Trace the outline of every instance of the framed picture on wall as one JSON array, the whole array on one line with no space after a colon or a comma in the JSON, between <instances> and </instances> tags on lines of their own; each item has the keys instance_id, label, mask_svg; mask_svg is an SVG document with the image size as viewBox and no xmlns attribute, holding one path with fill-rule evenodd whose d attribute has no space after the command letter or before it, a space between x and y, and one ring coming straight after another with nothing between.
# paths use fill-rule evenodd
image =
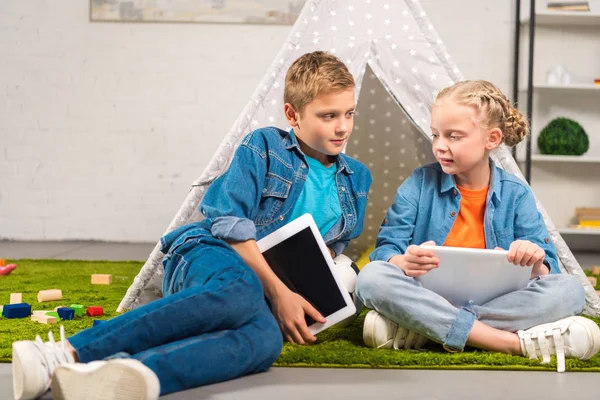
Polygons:
<instances>
[{"instance_id":1,"label":"framed picture on wall","mask_svg":"<svg viewBox=\"0 0 600 400\"><path fill-rule=\"evenodd\" d=\"M293 25L297 18L306 0L90 0L90 20L108 22L175 22L200 23L262 24L285 25Z\"/></svg>"}]
</instances>

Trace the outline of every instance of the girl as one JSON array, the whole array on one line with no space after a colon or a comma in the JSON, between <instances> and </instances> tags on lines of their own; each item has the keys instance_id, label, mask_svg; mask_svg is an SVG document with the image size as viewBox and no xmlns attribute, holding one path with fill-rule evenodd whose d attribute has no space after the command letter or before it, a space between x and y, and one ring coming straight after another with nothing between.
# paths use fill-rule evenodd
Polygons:
<instances>
[{"instance_id":1,"label":"girl","mask_svg":"<svg viewBox=\"0 0 600 400\"><path fill-rule=\"evenodd\" d=\"M502 143L513 147L528 134L527 121L494 85L485 81L464 81L442 90L434 101L431 120L433 152L438 162L418 168L399 188L394 202L383 221L371 261L360 273L357 282L357 295L371 311L366 316L363 335L366 344L371 347L420 347L428 338L443 345L450 352L462 351L466 345L483 349L536 358L543 356L543 363L549 362L551 354L556 354L559 371L564 370L564 356L589 359L600 350L600 329L592 320L575 316L582 313L585 301L583 287L574 277L560 274L556 253L529 186L516 177L495 166L488 154ZM509 250L508 260L516 265L533 266L531 280L526 288L497 298L485 304L456 308L439 295L424 288L414 278L440 266L432 252L419 247L423 243L449 246Z\"/></svg>"}]
</instances>

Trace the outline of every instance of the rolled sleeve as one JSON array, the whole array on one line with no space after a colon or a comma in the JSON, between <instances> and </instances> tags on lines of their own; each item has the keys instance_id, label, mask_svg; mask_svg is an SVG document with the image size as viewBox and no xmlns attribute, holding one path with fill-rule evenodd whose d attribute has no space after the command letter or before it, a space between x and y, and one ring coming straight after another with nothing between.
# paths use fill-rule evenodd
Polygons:
<instances>
[{"instance_id":1,"label":"rolled sleeve","mask_svg":"<svg viewBox=\"0 0 600 400\"><path fill-rule=\"evenodd\" d=\"M371 261L383 261L387 262L392 256L404 254L413 237L415 228L420 192L422 178L422 172L416 170L399 188L396 195L394 203L391 205L381 226L376 243L376 247L369 257Z\"/></svg>"},{"instance_id":2,"label":"rolled sleeve","mask_svg":"<svg viewBox=\"0 0 600 400\"><path fill-rule=\"evenodd\" d=\"M551 240L543 218L537 208L534 196L530 189L527 189L517 203L515 217L515 239L520 240L527 240L537 245L544 250L545 254L544 264L548 266L551 274L561 274L558 264L557 252Z\"/></svg>"},{"instance_id":3,"label":"rolled sleeve","mask_svg":"<svg viewBox=\"0 0 600 400\"><path fill-rule=\"evenodd\" d=\"M252 239L256 240L256 227L253 221L245 218L226 216L224 217L218 217L213 220L211 227L211 232L213 236L225 240L229 240L239 242L246 241Z\"/></svg>"},{"instance_id":4,"label":"rolled sleeve","mask_svg":"<svg viewBox=\"0 0 600 400\"><path fill-rule=\"evenodd\" d=\"M243 143L237 150L227 171L213 182L209 187L200 207L200 211L207 219L211 219L210 231L212 235L224 240L241 241L256 239L256 227L254 222L259 206L266 173L266 163L261 152Z\"/></svg>"}]
</instances>

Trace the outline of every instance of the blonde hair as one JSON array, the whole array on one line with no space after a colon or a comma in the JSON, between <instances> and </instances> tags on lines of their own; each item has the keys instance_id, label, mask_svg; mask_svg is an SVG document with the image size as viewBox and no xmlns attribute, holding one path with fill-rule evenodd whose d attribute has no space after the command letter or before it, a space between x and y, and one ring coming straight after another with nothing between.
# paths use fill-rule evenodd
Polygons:
<instances>
[{"instance_id":1,"label":"blonde hair","mask_svg":"<svg viewBox=\"0 0 600 400\"><path fill-rule=\"evenodd\" d=\"M286 73L284 93L284 102L292 105L296 111L301 112L306 105L312 101L321 93L337 92L350 88L354 88L355 84L352 74L348 70L345 64L336 57L329 53L321 51L314 52L305 54L293 62Z\"/></svg>"},{"instance_id":2,"label":"blonde hair","mask_svg":"<svg viewBox=\"0 0 600 400\"><path fill-rule=\"evenodd\" d=\"M484 80L472 80L459 82L440 91L435 98L434 103L435 104L447 99L461 105L472 107L481 115L480 125L486 129L498 128L502 131L503 137L502 141L509 146L514 146L526 137L529 132L529 125L525 117L515 108L511 104L504 94L493 84Z\"/></svg>"}]
</instances>

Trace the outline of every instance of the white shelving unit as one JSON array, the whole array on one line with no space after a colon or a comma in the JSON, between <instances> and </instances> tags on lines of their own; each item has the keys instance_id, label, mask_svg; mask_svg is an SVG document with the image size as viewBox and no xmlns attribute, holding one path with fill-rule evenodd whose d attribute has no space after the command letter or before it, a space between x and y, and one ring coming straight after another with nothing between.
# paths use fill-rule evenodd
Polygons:
<instances>
[{"instance_id":1,"label":"white shelving unit","mask_svg":"<svg viewBox=\"0 0 600 400\"><path fill-rule=\"evenodd\" d=\"M590 0L590 11L574 11L570 12L548 11L546 0L529 0L536 1L535 29L534 74L533 78L532 153L531 183L534 191L557 226L559 232L573 251L585 253L589 260L593 259L595 265L600 265L600 229L571 228L576 207L600 207L600 116L600 85L593 83L594 78L600 78L600 65L593 55L600 51L600 0ZM548 122L557 117L571 118L581 123L589 136L590 150L582 156L537 155L537 135ZM545 84L547 71L560 63L570 72L572 84ZM525 26L530 23L528 2L522 2L521 21L523 26L521 40L522 48L526 50L528 34ZM521 112L525 110L527 88L521 88L520 93ZM524 154L522 147L518 157L520 165L524 166ZM521 82L527 82L526 78L521 73ZM527 63L527 55L521 58ZM521 67L522 72L528 69Z\"/></svg>"},{"instance_id":2,"label":"white shelving unit","mask_svg":"<svg viewBox=\"0 0 600 400\"><path fill-rule=\"evenodd\" d=\"M587 235L585 236L594 235L600 235L600 228L560 228L558 230L561 235Z\"/></svg>"},{"instance_id":3,"label":"white shelving unit","mask_svg":"<svg viewBox=\"0 0 600 400\"><path fill-rule=\"evenodd\" d=\"M583 26L596 26L600 25L600 13L593 11L573 11L569 12L553 11L538 11L536 14L536 25L551 25L564 26L568 25ZM529 24L530 19L528 16L520 20L524 24Z\"/></svg>"},{"instance_id":4,"label":"white shelving unit","mask_svg":"<svg viewBox=\"0 0 600 400\"><path fill-rule=\"evenodd\" d=\"M558 162L575 163L600 163L600 157L584 156L586 155L578 156L562 156L552 155L532 154L532 161L537 162L550 162L554 163Z\"/></svg>"},{"instance_id":5,"label":"white shelving unit","mask_svg":"<svg viewBox=\"0 0 600 400\"><path fill-rule=\"evenodd\" d=\"M600 91L600 84L578 84L560 85L538 84L533 86L534 91L572 91L576 92L583 91ZM522 88L520 92L526 92L527 88Z\"/></svg>"}]
</instances>

